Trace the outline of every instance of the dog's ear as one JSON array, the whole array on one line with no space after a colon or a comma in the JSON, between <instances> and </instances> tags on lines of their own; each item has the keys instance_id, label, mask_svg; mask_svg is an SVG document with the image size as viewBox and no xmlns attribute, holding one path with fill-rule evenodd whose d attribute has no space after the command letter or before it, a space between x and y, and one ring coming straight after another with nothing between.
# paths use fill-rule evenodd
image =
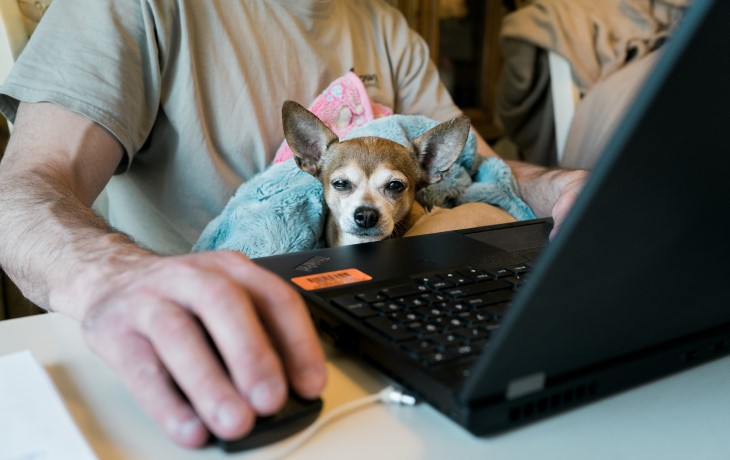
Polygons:
<instances>
[{"instance_id":1,"label":"dog's ear","mask_svg":"<svg viewBox=\"0 0 730 460\"><path fill-rule=\"evenodd\" d=\"M304 171L318 178L320 170L319 166L321 157L331 144L338 141L338 137L316 116L301 105L293 101L288 100L283 103L282 110L282 120L285 138L294 155L297 165Z\"/></svg>"},{"instance_id":2,"label":"dog's ear","mask_svg":"<svg viewBox=\"0 0 730 460\"><path fill-rule=\"evenodd\" d=\"M426 182L432 184L440 181L458 158L466 143L470 127L470 119L465 116L461 116L436 126L412 141L412 145L417 159L426 175Z\"/></svg>"}]
</instances>

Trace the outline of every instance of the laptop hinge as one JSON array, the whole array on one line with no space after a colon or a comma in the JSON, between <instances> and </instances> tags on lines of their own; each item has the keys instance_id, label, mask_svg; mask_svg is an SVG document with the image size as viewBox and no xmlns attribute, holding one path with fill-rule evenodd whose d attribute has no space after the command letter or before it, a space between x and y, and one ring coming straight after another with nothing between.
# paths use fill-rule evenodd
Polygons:
<instances>
[{"instance_id":1,"label":"laptop hinge","mask_svg":"<svg viewBox=\"0 0 730 460\"><path fill-rule=\"evenodd\" d=\"M513 380L507 385L506 394L505 396L507 400L511 400L543 390L546 378L545 373L539 372Z\"/></svg>"}]
</instances>

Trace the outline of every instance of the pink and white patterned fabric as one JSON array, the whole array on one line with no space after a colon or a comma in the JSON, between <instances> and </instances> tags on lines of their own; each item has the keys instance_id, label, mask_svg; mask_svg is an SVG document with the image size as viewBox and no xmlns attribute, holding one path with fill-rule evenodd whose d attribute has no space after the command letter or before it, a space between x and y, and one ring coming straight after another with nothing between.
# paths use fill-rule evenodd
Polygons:
<instances>
[{"instance_id":1,"label":"pink and white patterned fabric","mask_svg":"<svg viewBox=\"0 0 730 460\"><path fill-rule=\"evenodd\" d=\"M340 139L353 129L363 125L375 119L393 115L393 111L389 107L371 101L361 80L356 74L350 71L330 84L312 103L308 109L327 125ZM273 163L279 163L292 158L293 154L285 140L277 151Z\"/></svg>"}]
</instances>

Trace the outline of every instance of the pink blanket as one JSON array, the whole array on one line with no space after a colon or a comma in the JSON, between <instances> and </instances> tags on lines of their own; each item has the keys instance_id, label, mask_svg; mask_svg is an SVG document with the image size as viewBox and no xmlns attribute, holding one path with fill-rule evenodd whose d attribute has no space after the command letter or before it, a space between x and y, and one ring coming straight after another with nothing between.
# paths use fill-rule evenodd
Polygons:
<instances>
[{"instance_id":1,"label":"pink blanket","mask_svg":"<svg viewBox=\"0 0 730 460\"><path fill-rule=\"evenodd\" d=\"M393 111L388 107L371 101L361 80L356 74L350 71L330 84L313 102L308 109L320 118L340 139L353 129L373 120L386 116L393 115ZM292 158L293 154L285 140L277 151L273 163L279 163Z\"/></svg>"}]
</instances>

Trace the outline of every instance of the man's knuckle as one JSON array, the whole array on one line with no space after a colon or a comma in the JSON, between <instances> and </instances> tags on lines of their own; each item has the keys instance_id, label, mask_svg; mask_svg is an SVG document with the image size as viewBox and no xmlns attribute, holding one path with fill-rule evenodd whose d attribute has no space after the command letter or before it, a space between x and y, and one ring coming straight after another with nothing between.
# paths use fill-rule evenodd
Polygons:
<instances>
[{"instance_id":1,"label":"man's knuckle","mask_svg":"<svg viewBox=\"0 0 730 460\"><path fill-rule=\"evenodd\" d=\"M159 315L153 322L152 333L162 338L175 341L183 339L190 336L195 329L195 325L189 313L180 308L178 309L171 309L163 315Z\"/></svg>"},{"instance_id":2,"label":"man's knuckle","mask_svg":"<svg viewBox=\"0 0 730 460\"><path fill-rule=\"evenodd\" d=\"M241 350L237 355L235 364L240 366L244 369L257 370L267 369L271 367L273 359L271 348L261 343L253 343L255 344L250 344Z\"/></svg>"},{"instance_id":3,"label":"man's knuckle","mask_svg":"<svg viewBox=\"0 0 730 460\"><path fill-rule=\"evenodd\" d=\"M142 387L149 387L147 384L152 381L159 381L167 378L167 372L160 362L149 360L135 360L132 365L129 374L130 379L134 382L139 382Z\"/></svg>"}]
</instances>

